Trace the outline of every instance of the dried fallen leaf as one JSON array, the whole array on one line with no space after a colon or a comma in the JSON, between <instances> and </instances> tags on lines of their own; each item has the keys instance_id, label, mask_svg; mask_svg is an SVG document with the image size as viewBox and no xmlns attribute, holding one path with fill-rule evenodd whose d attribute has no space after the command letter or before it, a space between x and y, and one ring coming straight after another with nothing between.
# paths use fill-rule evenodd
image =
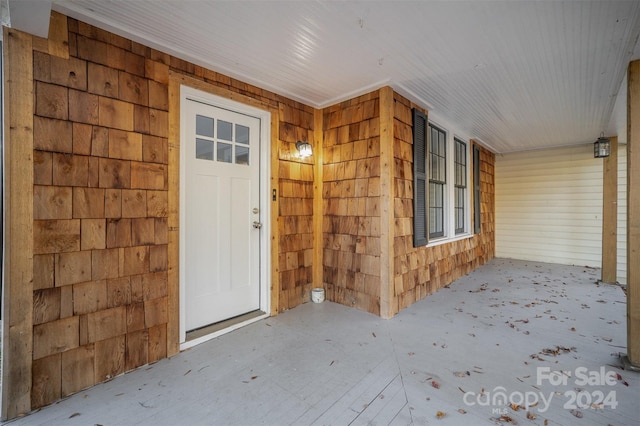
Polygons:
<instances>
[{"instance_id":1,"label":"dried fallen leaf","mask_svg":"<svg viewBox=\"0 0 640 426\"><path fill-rule=\"evenodd\" d=\"M575 332L576 330L576 328L575 327L571 327L570 331Z\"/></svg>"},{"instance_id":2,"label":"dried fallen leaf","mask_svg":"<svg viewBox=\"0 0 640 426\"><path fill-rule=\"evenodd\" d=\"M461 414L465 414L467 413L466 410L465 410L461 408L462 409L458 409L458 412Z\"/></svg>"},{"instance_id":3,"label":"dried fallen leaf","mask_svg":"<svg viewBox=\"0 0 640 426\"><path fill-rule=\"evenodd\" d=\"M467 371L468 372L463 372L457 371L452 373L457 377L461 377L459 378L465 377L471 374Z\"/></svg>"},{"instance_id":4,"label":"dried fallen leaf","mask_svg":"<svg viewBox=\"0 0 640 426\"><path fill-rule=\"evenodd\" d=\"M544 426L548 426L548 421L546 418L544 421Z\"/></svg>"},{"instance_id":5,"label":"dried fallen leaf","mask_svg":"<svg viewBox=\"0 0 640 426\"><path fill-rule=\"evenodd\" d=\"M375 333L373 332L372 331L372 335L375 339L377 337Z\"/></svg>"},{"instance_id":6,"label":"dried fallen leaf","mask_svg":"<svg viewBox=\"0 0 640 426\"><path fill-rule=\"evenodd\" d=\"M415 353L413 352L409 352L408 355L411 356L415 355Z\"/></svg>"},{"instance_id":7,"label":"dried fallen leaf","mask_svg":"<svg viewBox=\"0 0 640 426\"><path fill-rule=\"evenodd\" d=\"M518 411L521 409L519 408L524 408L517 404L512 403L511 402L510 407L513 411Z\"/></svg>"},{"instance_id":8,"label":"dried fallen leaf","mask_svg":"<svg viewBox=\"0 0 640 426\"><path fill-rule=\"evenodd\" d=\"M251 380L255 380L258 376L253 376L252 375Z\"/></svg>"},{"instance_id":9,"label":"dried fallen leaf","mask_svg":"<svg viewBox=\"0 0 640 426\"><path fill-rule=\"evenodd\" d=\"M536 417L536 415L530 412L527 412L527 416L526 414L527 419L532 420L534 420Z\"/></svg>"},{"instance_id":10,"label":"dried fallen leaf","mask_svg":"<svg viewBox=\"0 0 640 426\"><path fill-rule=\"evenodd\" d=\"M433 380L431 383L432 387L436 388L437 389L441 388L440 387L439 383L437 381Z\"/></svg>"},{"instance_id":11,"label":"dried fallen leaf","mask_svg":"<svg viewBox=\"0 0 640 426\"><path fill-rule=\"evenodd\" d=\"M437 411L436 415L438 419L442 419L443 418L446 416L446 413L441 411Z\"/></svg>"},{"instance_id":12,"label":"dried fallen leaf","mask_svg":"<svg viewBox=\"0 0 640 426\"><path fill-rule=\"evenodd\" d=\"M569 411L571 414L578 418L582 418L583 416L582 412L578 411L580 410L573 409Z\"/></svg>"},{"instance_id":13,"label":"dried fallen leaf","mask_svg":"<svg viewBox=\"0 0 640 426\"><path fill-rule=\"evenodd\" d=\"M506 415L502 415L498 420L504 422L508 422L512 423L514 422L513 418L510 417Z\"/></svg>"}]
</instances>

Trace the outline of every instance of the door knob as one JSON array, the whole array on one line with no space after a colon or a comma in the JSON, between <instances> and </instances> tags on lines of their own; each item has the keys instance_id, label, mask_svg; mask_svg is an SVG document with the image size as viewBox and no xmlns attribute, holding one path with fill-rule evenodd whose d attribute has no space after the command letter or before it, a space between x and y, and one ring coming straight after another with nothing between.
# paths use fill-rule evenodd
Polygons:
<instances>
[{"instance_id":1,"label":"door knob","mask_svg":"<svg viewBox=\"0 0 640 426\"><path fill-rule=\"evenodd\" d=\"M253 227L257 229L260 229L262 227L262 223L257 221L254 221L253 223Z\"/></svg>"}]
</instances>

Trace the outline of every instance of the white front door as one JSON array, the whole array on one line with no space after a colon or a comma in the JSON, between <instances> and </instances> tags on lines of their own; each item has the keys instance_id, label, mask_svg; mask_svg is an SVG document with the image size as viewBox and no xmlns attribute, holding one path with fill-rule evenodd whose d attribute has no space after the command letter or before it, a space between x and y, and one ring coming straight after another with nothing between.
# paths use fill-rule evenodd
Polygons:
<instances>
[{"instance_id":1,"label":"white front door","mask_svg":"<svg viewBox=\"0 0 640 426\"><path fill-rule=\"evenodd\" d=\"M184 331L190 331L260 309L260 231L262 215L260 209L260 119L187 97L184 101L182 122L184 126L182 146L184 189L184 218L181 222L184 228L183 261Z\"/></svg>"}]
</instances>

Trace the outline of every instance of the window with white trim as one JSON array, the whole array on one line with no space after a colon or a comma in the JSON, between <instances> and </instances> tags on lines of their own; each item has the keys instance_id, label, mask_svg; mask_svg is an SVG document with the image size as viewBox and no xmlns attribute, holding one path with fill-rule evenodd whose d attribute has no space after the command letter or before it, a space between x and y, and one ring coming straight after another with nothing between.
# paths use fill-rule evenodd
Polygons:
<instances>
[{"instance_id":1,"label":"window with white trim","mask_svg":"<svg viewBox=\"0 0 640 426\"><path fill-rule=\"evenodd\" d=\"M426 114L414 109L413 114L414 206L414 246L417 247L463 237L470 233L470 205L469 180L470 176L469 143L458 137L454 137L444 127L428 121Z\"/></svg>"},{"instance_id":2,"label":"window with white trim","mask_svg":"<svg viewBox=\"0 0 640 426\"><path fill-rule=\"evenodd\" d=\"M443 130L429 123L430 136L429 151L429 194L428 198L429 204L429 238L443 237L445 234L445 208L447 177L446 178L447 170L446 166L447 158L446 141L447 135Z\"/></svg>"},{"instance_id":3,"label":"window with white trim","mask_svg":"<svg viewBox=\"0 0 640 426\"><path fill-rule=\"evenodd\" d=\"M455 156L454 161L454 167L455 177L454 179L455 193L454 197L455 201L454 205L455 215L455 233L460 234L466 232L466 225L467 173L467 144L459 139L454 137Z\"/></svg>"}]
</instances>

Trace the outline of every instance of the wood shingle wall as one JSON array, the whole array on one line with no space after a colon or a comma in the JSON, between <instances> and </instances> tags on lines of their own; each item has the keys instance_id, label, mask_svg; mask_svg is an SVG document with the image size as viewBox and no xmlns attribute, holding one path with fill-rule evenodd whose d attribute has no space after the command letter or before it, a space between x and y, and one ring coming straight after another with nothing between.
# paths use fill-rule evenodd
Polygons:
<instances>
[{"instance_id":1,"label":"wood shingle wall","mask_svg":"<svg viewBox=\"0 0 640 426\"><path fill-rule=\"evenodd\" d=\"M394 100L394 160L395 164L394 207L395 226L394 233L394 271L393 294L397 303L393 310L397 312L443 287L448 285L461 276L494 257L495 250L494 245L495 216L494 197L494 154L480 146L481 212L481 232L471 237L430 247L413 248L413 212L412 119L412 107L418 107L396 93Z\"/></svg>"},{"instance_id":2,"label":"wood shingle wall","mask_svg":"<svg viewBox=\"0 0 640 426\"><path fill-rule=\"evenodd\" d=\"M279 137L281 145L279 152L279 193L279 245L280 249L279 264L280 287L279 311L291 308L310 300L311 289L313 285L312 270L314 239L313 229L314 175L314 156L304 159L297 157L296 141L313 141L314 121L314 109L301 104L281 105L280 112Z\"/></svg>"},{"instance_id":3,"label":"wood shingle wall","mask_svg":"<svg viewBox=\"0 0 640 426\"><path fill-rule=\"evenodd\" d=\"M380 315L380 270L381 266L380 249L381 227L379 206L380 198L380 162L379 97L377 91L325 109L324 113L323 168L323 276L327 299Z\"/></svg>"},{"instance_id":4,"label":"wood shingle wall","mask_svg":"<svg viewBox=\"0 0 640 426\"><path fill-rule=\"evenodd\" d=\"M452 282L494 256L494 191L493 178L494 154L481 147L481 210L482 232L464 239L429 247L413 248L413 219L412 108L419 107L397 94L393 94L393 111L381 111L380 94L382 90L324 109L323 212L324 281L328 299L379 315L390 316ZM381 184L381 145L385 143L392 144L393 164L388 168L393 172L388 194L384 194L386 187ZM381 138L380 117L387 113L393 115L393 136L391 140ZM386 198L392 200L392 229L385 229L381 216L382 204ZM387 255L393 257L389 282L382 279ZM388 312L381 312L381 294L390 289ZM394 246L381 251L381 243L389 236Z\"/></svg>"},{"instance_id":5,"label":"wood shingle wall","mask_svg":"<svg viewBox=\"0 0 640 426\"><path fill-rule=\"evenodd\" d=\"M33 146L34 170L33 202L34 214L33 345L32 407L38 407L124 372L167 356L167 145L167 99L168 65L160 66L145 56L146 49L129 41L73 20L68 20L69 58L61 58L39 50L33 53L35 105Z\"/></svg>"},{"instance_id":6,"label":"wood shingle wall","mask_svg":"<svg viewBox=\"0 0 640 426\"><path fill-rule=\"evenodd\" d=\"M25 75L25 81L33 86L33 269L32 362L24 361L26 370L31 369L30 405L21 402L19 407L36 408L137 367L163 358L178 351L176 299L177 275L169 271L177 269L176 240L169 236L178 233L177 213L169 210L168 194L179 191L169 183L178 181L168 173L172 166L176 174L179 165L170 163L170 152L176 145L169 142L170 79L177 75L211 87L229 97L244 99L273 113L276 132L272 132L276 198L273 204L277 216L272 231L276 251L272 279L272 312L279 312L309 300L312 283L313 236L313 158L304 161L297 157L295 141L313 139L314 109L192 64L73 19L53 13L51 33L64 34L65 42L53 43L33 37L33 79ZM16 408L10 417L26 409Z\"/></svg>"}]
</instances>

